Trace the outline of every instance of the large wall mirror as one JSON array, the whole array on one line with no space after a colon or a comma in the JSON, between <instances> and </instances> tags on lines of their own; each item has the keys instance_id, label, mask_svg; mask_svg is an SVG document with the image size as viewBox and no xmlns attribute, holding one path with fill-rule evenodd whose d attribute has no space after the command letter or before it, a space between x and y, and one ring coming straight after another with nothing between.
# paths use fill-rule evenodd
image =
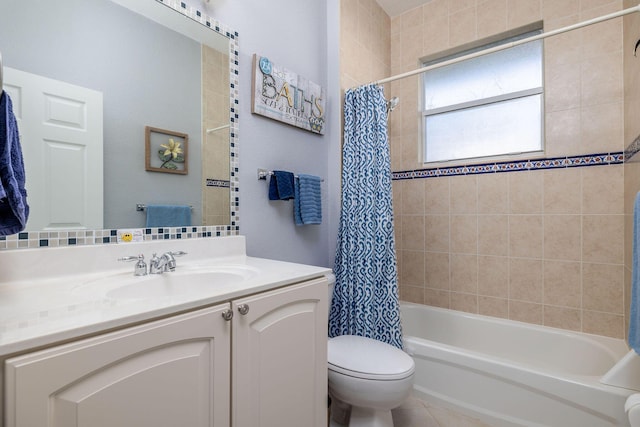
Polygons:
<instances>
[{"instance_id":1,"label":"large wall mirror","mask_svg":"<svg viewBox=\"0 0 640 427\"><path fill-rule=\"evenodd\" d=\"M237 34L196 10L186 10L180 3L168 5L169 0L23 0L0 3L0 43L4 72L4 89L11 96L20 131L26 169L28 198L31 214L25 231L29 234L48 232L51 236L94 235L108 243L116 229L147 227L144 206L155 204L189 206L191 210L190 232L211 226L221 230L237 230L237 59ZM161 156L177 146L176 164ZM145 168L146 156L150 156L154 169ZM150 141L145 141L147 128L152 128ZM188 173L174 173L188 168Z\"/></svg>"}]
</instances>

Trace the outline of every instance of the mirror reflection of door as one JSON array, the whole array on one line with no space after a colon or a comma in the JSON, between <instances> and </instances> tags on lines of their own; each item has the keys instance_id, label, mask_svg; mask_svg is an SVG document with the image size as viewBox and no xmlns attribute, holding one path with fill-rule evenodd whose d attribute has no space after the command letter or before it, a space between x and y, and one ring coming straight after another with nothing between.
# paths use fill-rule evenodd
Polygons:
<instances>
[{"instance_id":1,"label":"mirror reflection of door","mask_svg":"<svg viewBox=\"0 0 640 427\"><path fill-rule=\"evenodd\" d=\"M97 91L14 69L4 67L4 88L12 99L19 128L25 166L27 201L30 206L30 215L27 225L27 229L51 231L63 229L103 229L103 94Z\"/></svg>"}]
</instances>

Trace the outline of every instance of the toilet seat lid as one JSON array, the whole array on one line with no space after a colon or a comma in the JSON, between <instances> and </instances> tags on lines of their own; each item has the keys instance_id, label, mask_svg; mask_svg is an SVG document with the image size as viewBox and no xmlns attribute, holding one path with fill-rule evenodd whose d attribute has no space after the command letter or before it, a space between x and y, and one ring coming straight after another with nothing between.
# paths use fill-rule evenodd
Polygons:
<instances>
[{"instance_id":1,"label":"toilet seat lid","mask_svg":"<svg viewBox=\"0 0 640 427\"><path fill-rule=\"evenodd\" d=\"M344 335L328 339L328 355L329 369L350 376L366 379L375 379L384 380L403 379L413 374L415 365L413 359L403 351L389 344L369 338L351 335Z\"/></svg>"}]
</instances>

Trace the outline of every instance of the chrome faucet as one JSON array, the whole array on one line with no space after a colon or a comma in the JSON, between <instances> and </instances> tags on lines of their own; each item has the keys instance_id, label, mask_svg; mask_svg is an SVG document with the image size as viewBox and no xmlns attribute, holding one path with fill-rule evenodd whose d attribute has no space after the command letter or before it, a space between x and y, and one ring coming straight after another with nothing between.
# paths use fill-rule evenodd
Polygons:
<instances>
[{"instance_id":1,"label":"chrome faucet","mask_svg":"<svg viewBox=\"0 0 640 427\"><path fill-rule=\"evenodd\" d=\"M135 265L134 274L136 276L143 276L147 274L147 266L144 260L144 256L145 255L141 254L137 256L129 256L118 258L118 261L124 261L128 262L133 261L137 261Z\"/></svg>"},{"instance_id":2,"label":"chrome faucet","mask_svg":"<svg viewBox=\"0 0 640 427\"><path fill-rule=\"evenodd\" d=\"M182 256L188 254L182 251L174 252L169 251L165 253L158 257L156 253L153 253L153 255L149 262L149 274L161 274L165 272L170 272L175 271L176 267L176 263L175 256Z\"/></svg>"}]
</instances>

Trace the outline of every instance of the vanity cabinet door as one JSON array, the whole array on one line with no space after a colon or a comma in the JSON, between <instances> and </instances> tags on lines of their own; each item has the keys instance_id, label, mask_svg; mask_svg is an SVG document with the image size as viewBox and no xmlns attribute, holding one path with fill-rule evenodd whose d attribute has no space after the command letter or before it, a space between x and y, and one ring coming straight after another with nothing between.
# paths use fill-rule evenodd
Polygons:
<instances>
[{"instance_id":1,"label":"vanity cabinet door","mask_svg":"<svg viewBox=\"0 0 640 427\"><path fill-rule=\"evenodd\" d=\"M5 371L6 427L113 427L204 426L229 427L230 347L231 324L220 316L229 304L219 306L169 318L6 360Z\"/></svg>"},{"instance_id":2,"label":"vanity cabinet door","mask_svg":"<svg viewBox=\"0 0 640 427\"><path fill-rule=\"evenodd\" d=\"M326 427L327 387L327 306L328 292L327 281L323 278L233 301L232 380L232 421L234 427Z\"/></svg>"}]
</instances>

